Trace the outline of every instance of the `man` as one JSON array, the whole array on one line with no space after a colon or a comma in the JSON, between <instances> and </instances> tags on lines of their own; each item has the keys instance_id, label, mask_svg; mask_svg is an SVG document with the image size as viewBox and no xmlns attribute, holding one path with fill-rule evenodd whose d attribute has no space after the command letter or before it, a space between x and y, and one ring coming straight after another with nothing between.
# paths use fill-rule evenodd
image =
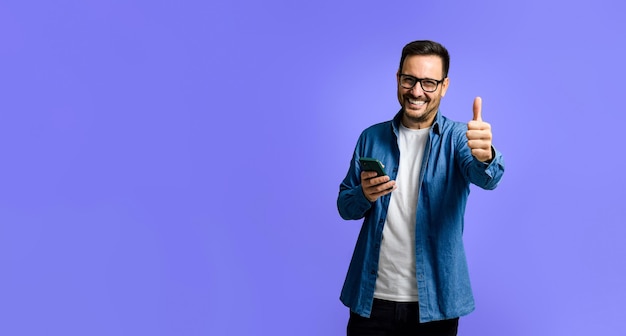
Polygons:
<instances>
[{"instance_id":1,"label":"man","mask_svg":"<svg viewBox=\"0 0 626 336\"><path fill-rule=\"evenodd\" d=\"M491 125L481 120L481 99L476 97L473 107L474 118L466 124L449 120L440 113L439 105L449 86L449 53L441 44L430 41L413 41L403 48L397 77L397 94L401 109L392 120L371 126L360 135L347 175L341 184L337 204L340 215L345 219L364 219L341 295L341 301L351 310L346 334L350 336L363 335L457 335L458 318L473 311L474 304L462 239L464 224L464 213L471 183L485 189L494 189L504 173L503 157L492 145ZM375 172L362 169L359 158L370 157L381 161L388 175L380 176Z\"/></svg>"}]
</instances>

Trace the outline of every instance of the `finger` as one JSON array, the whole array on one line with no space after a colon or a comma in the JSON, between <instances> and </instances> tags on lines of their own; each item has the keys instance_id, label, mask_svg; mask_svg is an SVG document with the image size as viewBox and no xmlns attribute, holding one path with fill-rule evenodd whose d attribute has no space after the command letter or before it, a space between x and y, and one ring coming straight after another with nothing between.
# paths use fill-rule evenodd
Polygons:
<instances>
[{"instance_id":1,"label":"finger","mask_svg":"<svg viewBox=\"0 0 626 336\"><path fill-rule=\"evenodd\" d=\"M467 125L468 130L478 130L489 131L491 130L491 126L489 123L482 121L472 120L468 122Z\"/></svg>"},{"instance_id":2,"label":"finger","mask_svg":"<svg viewBox=\"0 0 626 336\"><path fill-rule=\"evenodd\" d=\"M377 198L381 196L385 195L391 192L397 188L395 181L390 181L390 182L383 184L377 186L372 188L372 195Z\"/></svg>"},{"instance_id":3,"label":"finger","mask_svg":"<svg viewBox=\"0 0 626 336\"><path fill-rule=\"evenodd\" d=\"M390 183L389 178L388 176L381 176L383 177L378 177L369 179L368 181L370 186L373 187L380 188L377 190L383 190L387 188L383 187L380 187L388 183Z\"/></svg>"},{"instance_id":4,"label":"finger","mask_svg":"<svg viewBox=\"0 0 626 336\"><path fill-rule=\"evenodd\" d=\"M375 199L377 199L388 194L392 192L391 188L390 190L386 190L382 192L374 194L371 196Z\"/></svg>"},{"instance_id":5,"label":"finger","mask_svg":"<svg viewBox=\"0 0 626 336\"><path fill-rule=\"evenodd\" d=\"M388 176L376 177L376 173L374 171L372 176L368 178L363 178L362 176L362 180L361 182L364 188L368 189L375 188L380 185L390 180ZM367 172L370 173L372 172Z\"/></svg>"},{"instance_id":6,"label":"finger","mask_svg":"<svg viewBox=\"0 0 626 336\"><path fill-rule=\"evenodd\" d=\"M473 150L476 149L481 149L486 150L490 149L491 145L491 141L489 140L469 140L468 143L468 147Z\"/></svg>"},{"instance_id":7,"label":"finger","mask_svg":"<svg viewBox=\"0 0 626 336\"><path fill-rule=\"evenodd\" d=\"M476 97L473 104L473 120L480 121L482 121L482 98L480 97Z\"/></svg>"},{"instance_id":8,"label":"finger","mask_svg":"<svg viewBox=\"0 0 626 336\"><path fill-rule=\"evenodd\" d=\"M362 171L361 174L361 178L364 179L370 179L378 175L377 174L377 173L373 171Z\"/></svg>"},{"instance_id":9,"label":"finger","mask_svg":"<svg viewBox=\"0 0 626 336\"><path fill-rule=\"evenodd\" d=\"M478 130L474 129L474 130L471 129L466 132L466 136L468 140L475 140L480 139L491 140L492 136L492 133L488 130Z\"/></svg>"}]
</instances>

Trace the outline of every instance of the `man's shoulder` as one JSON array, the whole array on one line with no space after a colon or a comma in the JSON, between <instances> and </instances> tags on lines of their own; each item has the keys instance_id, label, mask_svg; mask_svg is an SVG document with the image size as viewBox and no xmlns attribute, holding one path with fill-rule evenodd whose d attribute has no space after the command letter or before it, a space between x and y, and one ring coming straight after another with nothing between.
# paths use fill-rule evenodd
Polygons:
<instances>
[{"instance_id":1,"label":"man's shoulder","mask_svg":"<svg viewBox=\"0 0 626 336\"><path fill-rule=\"evenodd\" d=\"M441 114L440 123L441 130L443 134L448 133L456 134L461 133L465 134L465 131L467 131L467 123L453 120L449 118L442 115Z\"/></svg>"},{"instance_id":2,"label":"man's shoulder","mask_svg":"<svg viewBox=\"0 0 626 336\"><path fill-rule=\"evenodd\" d=\"M361 133L359 137L358 143L362 145L370 143L370 144L375 143L386 143L394 140L394 136L393 125L391 120L387 120L389 121L380 122L372 125L364 129Z\"/></svg>"},{"instance_id":3,"label":"man's shoulder","mask_svg":"<svg viewBox=\"0 0 626 336\"><path fill-rule=\"evenodd\" d=\"M366 128L362 133L365 134L374 134L382 132L391 132L392 130L392 120L388 120L386 121L380 122L372 125Z\"/></svg>"},{"instance_id":4,"label":"man's shoulder","mask_svg":"<svg viewBox=\"0 0 626 336\"><path fill-rule=\"evenodd\" d=\"M444 115L441 115L441 122L448 127L454 128L459 127L466 127L467 123L459 121L454 120Z\"/></svg>"}]
</instances>

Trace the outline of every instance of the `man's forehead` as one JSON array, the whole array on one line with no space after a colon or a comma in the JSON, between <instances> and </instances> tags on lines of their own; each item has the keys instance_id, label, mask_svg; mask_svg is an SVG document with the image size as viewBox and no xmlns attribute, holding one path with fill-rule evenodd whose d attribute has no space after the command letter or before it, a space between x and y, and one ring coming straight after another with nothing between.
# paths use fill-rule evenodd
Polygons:
<instances>
[{"instance_id":1,"label":"man's forehead","mask_svg":"<svg viewBox=\"0 0 626 336\"><path fill-rule=\"evenodd\" d=\"M410 70L414 71L427 72L433 75L441 76L443 71L443 63L440 57L436 55L410 55L405 58L403 66L403 72L410 71Z\"/></svg>"}]
</instances>

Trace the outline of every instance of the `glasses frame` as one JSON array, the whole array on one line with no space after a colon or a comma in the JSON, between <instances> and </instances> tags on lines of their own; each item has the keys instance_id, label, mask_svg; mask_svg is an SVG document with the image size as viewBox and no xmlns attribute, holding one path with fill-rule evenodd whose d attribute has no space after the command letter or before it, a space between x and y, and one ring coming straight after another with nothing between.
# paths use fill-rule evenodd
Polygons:
<instances>
[{"instance_id":1,"label":"glasses frame","mask_svg":"<svg viewBox=\"0 0 626 336\"><path fill-rule=\"evenodd\" d=\"M399 77L399 82L400 86L404 88L409 90L413 89L418 82L419 82L421 88L424 92L428 92L429 93L434 92L438 89L440 84L445 80L445 76L442 80L437 80L429 78L418 78L414 76L406 74L400 74ZM428 90L424 89L422 82L425 80L432 81L436 82L436 87L432 90ZM406 87L402 85L402 81L403 77L407 77L411 78L415 80L415 84L414 84L410 87Z\"/></svg>"}]
</instances>

